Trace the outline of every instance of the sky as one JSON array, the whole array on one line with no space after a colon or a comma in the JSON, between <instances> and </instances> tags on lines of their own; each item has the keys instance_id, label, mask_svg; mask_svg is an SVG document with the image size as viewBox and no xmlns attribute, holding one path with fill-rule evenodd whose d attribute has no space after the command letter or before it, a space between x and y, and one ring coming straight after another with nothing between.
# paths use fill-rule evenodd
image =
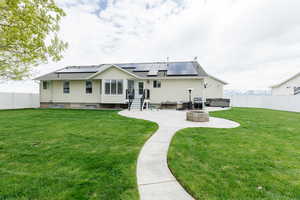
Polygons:
<instances>
[{"instance_id":1,"label":"sky","mask_svg":"<svg viewBox=\"0 0 300 200\"><path fill-rule=\"evenodd\" d=\"M300 0L294 0L60 0L56 3L64 9L67 15L61 22L60 38L69 43L69 47L64 53L64 58L59 62L40 66L34 70L33 77L50 72L69 65L85 65L106 63L133 62L166 61L168 56L170 61L192 60L196 57L203 68L210 74L229 83L224 89L243 90L263 90L292 76L300 71ZM21 82L0 82L0 91L31 92L38 92L38 86L36 82L28 80Z\"/></svg>"}]
</instances>

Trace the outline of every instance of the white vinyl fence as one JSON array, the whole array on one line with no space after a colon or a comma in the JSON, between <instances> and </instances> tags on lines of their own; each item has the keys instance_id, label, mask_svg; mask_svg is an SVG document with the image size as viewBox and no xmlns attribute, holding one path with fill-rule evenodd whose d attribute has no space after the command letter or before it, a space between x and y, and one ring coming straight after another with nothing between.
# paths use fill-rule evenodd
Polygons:
<instances>
[{"instance_id":1,"label":"white vinyl fence","mask_svg":"<svg viewBox=\"0 0 300 200\"><path fill-rule=\"evenodd\" d=\"M279 110L291 111L296 112L300 112L300 95L290 96L265 96L245 95L236 95L232 96L226 97L231 99L231 106L234 107L246 107L265 108Z\"/></svg>"},{"instance_id":2,"label":"white vinyl fence","mask_svg":"<svg viewBox=\"0 0 300 200\"><path fill-rule=\"evenodd\" d=\"M0 93L0 109L10 109L29 108L36 108L40 106L39 99L39 94L29 93Z\"/></svg>"}]
</instances>

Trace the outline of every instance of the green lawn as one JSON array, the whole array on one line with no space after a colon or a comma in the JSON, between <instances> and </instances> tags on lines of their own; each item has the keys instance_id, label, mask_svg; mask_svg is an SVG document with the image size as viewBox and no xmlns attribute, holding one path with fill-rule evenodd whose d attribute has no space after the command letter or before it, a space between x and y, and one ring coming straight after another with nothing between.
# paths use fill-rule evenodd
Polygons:
<instances>
[{"instance_id":1,"label":"green lawn","mask_svg":"<svg viewBox=\"0 0 300 200\"><path fill-rule=\"evenodd\" d=\"M52 200L63 199L112 199L138 199L138 193L136 185L136 164L138 153L145 142L157 128L157 124L141 120L126 118L118 115L116 111L78 110L30 109L22 110L0 111L0 199L27 199Z\"/></svg>"},{"instance_id":2,"label":"green lawn","mask_svg":"<svg viewBox=\"0 0 300 200\"><path fill-rule=\"evenodd\" d=\"M179 131L174 138L171 145L168 156L169 166L176 177L187 190L197 199L237 199L241 200L264 199L275 200L300 199L300 113L296 113L263 109L239 108L234 108L228 111L211 112L212 116L220 117L233 120L239 122L242 126L232 129L190 128Z\"/></svg>"}]
</instances>

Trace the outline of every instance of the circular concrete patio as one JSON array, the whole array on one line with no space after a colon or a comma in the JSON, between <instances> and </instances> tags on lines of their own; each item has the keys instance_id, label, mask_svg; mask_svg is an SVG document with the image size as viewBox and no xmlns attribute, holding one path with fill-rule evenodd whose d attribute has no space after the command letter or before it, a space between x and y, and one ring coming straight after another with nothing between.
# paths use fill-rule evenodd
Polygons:
<instances>
[{"instance_id":1,"label":"circular concrete patio","mask_svg":"<svg viewBox=\"0 0 300 200\"><path fill-rule=\"evenodd\" d=\"M123 116L147 120L155 122L159 125L159 128L145 144L142 149L139 155L137 165L137 182L141 200L189 200L193 199L180 185L170 171L167 164L167 156L169 145L174 134L179 130L184 128L193 127L229 128L234 128L239 126L239 124L235 122L226 119L210 117L210 122L194 122L186 121L186 111L167 110L139 111L132 111L124 110L118 113ZM208 108L210 112L220 110L227 110L223 108Z\"/></svg>"}]
</instances>

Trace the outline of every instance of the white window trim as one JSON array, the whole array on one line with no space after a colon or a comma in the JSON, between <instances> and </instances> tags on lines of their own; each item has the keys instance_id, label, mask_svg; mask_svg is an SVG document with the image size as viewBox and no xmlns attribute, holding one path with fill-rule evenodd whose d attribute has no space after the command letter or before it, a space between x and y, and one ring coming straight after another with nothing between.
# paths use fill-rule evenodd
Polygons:
<instances>
[{"instance_id":1,"label":"white window trim","mask_svg":"<svg viewBox=\"0 0 300 200\"><path fill-rule=\"evenodd\" d=\"M160 80L153 80L152 87L155 88L161 88L161 81ZM154 87L154 82L156 81L156 87ZM157 87L159 81L160 85L159 83L160 87Z\"/></svg>"},{"instance_id":2,"label":"white window trim","mask_svg":"<svg viewBox=\"0 0 300 200\"><path fill-rule=\"evenodd\" d=\"M48 90L49 88L49 84L50 86L49 81L44 81L46 80L42 81L42 88L43 90ZM44 87L44 83L46 83L46 89Z\"/></svg>"},{"instance_id":3,"label":"white window trim","mask_svg":"<svg viewBox=\"0 0 300 200\"><path fill-rule=\"evenodd\" d=\"M103 86L104 86L103 90L104 92L103 94L107 96L123 96L124 94L124 80L122 79L105 79L104 82ZM112 89L111 84L111 83L113 80L116 81L116 94L111 94ZM118 81L122 81L122 94L118 94ZM110 94L106 94L106 90L105 86L108 81L110 84Z\"/></svg>"},{"instance_id":4,"label":"white window trim","mask_svg":"<svg viewBox=\"0 0 300 200\"><path fill-rule=\"evenodd\" d=\"M70 95L71 91L71 81L67 80L63 80L65 81L62 81L63 91L63 95ZM69 92L67 93L64 92L64 84L65 82L69 82Z\"/></svg>"},{"instance_id":5,"label":"white window trim","mask_svg":"<svg viewBox=\"0 0 300 200\"><path fill-rule=\"evenodd\" d=\"M86 80L84 83L84 91L86 95L93 95L94 91L94 84L92 80ZM87 81L91 81L91 84L92 88L91 86L92 92L91 93L87 93L86 91L87 87L86 88Z\"/></svg>"}]
</instances>

